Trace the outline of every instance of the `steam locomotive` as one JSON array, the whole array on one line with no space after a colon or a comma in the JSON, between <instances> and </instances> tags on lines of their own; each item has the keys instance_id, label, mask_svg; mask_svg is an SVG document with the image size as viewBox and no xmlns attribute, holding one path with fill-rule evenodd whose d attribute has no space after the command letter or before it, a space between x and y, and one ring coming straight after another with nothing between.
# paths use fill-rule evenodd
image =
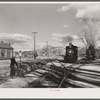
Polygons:
<instances>
[{"instance_id":1,"label":"steam locomotive","mask_svg":"<svg viewBox=\"0 0 100 100\"><path fill-rule=\"evenodd\" d=\"M87 60L90 61L94 61L95 57L95 51L93 46L90 46L86 51Z\"/></svg>"},{"instance_id":2,"label":"steam locomotive","mask_svg":"<svg viewBox=\"0 0 100 100\"><path fill-rule=\"evenodd\" d=\"M64 59L65 62L70 63L75 63L77 61L78 57L78 47L71 44L70 45L72 46L67 46L66 49L66 53Z\"/></svg>"}]
</instances>

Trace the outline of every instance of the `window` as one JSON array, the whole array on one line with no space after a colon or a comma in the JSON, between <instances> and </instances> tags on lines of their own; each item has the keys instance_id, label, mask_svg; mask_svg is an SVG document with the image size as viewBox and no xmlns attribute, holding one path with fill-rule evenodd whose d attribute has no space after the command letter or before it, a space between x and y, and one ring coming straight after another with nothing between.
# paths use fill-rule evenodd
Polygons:
<instances>
[{"instance_id":1,"label":"window","mask_svg":"<svg viewBox=\"0 0 100 100\"><path fill-rule=\"evenodd\" d=\"M5 57L5 49L1 49L1 58Z\"/></svg>"},{"instance_id":2,"label":"window","mask_svg":"<svg viewBox=\"0 0 100 100\"><path fill-rule=\"evenodd\" d=\"M5 49L5 57L7 57L7 49Z\"/></svg>"},{"instance_id":3,"label":"window","mask_svg":"<svg viewBox=\"0 0 100 100\"><path fill-rule=\"evenodd\" d=\"M11 54L13 53L11 49L10 52L10 57L14 56Z\"/></svg>"}]
</instances>

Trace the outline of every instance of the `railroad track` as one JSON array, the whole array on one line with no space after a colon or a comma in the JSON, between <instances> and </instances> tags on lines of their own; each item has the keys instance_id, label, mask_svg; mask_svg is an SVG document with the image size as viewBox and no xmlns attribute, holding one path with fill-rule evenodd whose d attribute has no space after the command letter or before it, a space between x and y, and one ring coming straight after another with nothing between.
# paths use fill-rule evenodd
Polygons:
<instances>
[{"instance_id":1,"label":"railroad track","mask_svg":"<svg viewBox=\"0 0 100 100\"><path fill-rule=\"evenodd\" d=\"M41 65L40 63L41 67L37 67L37 69L33 70L32 73L33 74L37 76L38 76L38 78L32 82L30 84L29 82L28 88L96 88L100 87L100 73L98 72L91 71L87 70L82 70L77 67L74 68L73 66L76 64L72 64L67 67L66 67L64 63L58 62L60 61L55 60L55 62L59 64L61 66L57 66L53 61L49 62L52 64L48 66L45 64L44 63L42 67L42 63Z\"/></svg>"}]
</instances>

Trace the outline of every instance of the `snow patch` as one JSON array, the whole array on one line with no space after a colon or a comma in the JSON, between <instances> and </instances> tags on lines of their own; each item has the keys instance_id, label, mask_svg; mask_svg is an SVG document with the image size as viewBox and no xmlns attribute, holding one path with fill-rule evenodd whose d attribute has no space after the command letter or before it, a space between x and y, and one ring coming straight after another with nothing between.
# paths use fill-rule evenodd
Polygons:
<instances>
[{"instance_id":1,"label":"snow patch","mask_svg":"<svg viewBox=\"0 0 100 100\"><path fill-rule=\"evenodd\" d=\"M95 71L99 71L100 73L100 66L96 65L83 65L85 66L81 66L80 69L83 69Z\"/></svg>"},{"instance_id":2,"label":"snow patch","mask_svg":"<svg viewBox=\"0 0 100 100\"><path fill-rule=\"evenodd\" d=\"M7 82L0 85L0 88L21 88L27 86L28 84L26 80L22 78L16 78L12 79L8 79Z\"/></svg>"}]
</instances>

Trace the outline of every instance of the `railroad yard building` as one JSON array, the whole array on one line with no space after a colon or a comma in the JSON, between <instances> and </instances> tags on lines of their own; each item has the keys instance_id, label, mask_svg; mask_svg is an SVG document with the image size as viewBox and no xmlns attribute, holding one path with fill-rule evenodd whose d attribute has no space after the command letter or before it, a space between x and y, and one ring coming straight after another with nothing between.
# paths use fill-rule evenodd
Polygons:
<instances>
[{"instance_id":1,"label":"railroad yard building","mask_svg":"<svg viewBox=\"0 0 100 100\"><path fill-rule=\"evenodd\" d=\"M9 59L12 57L13 57L13 47L10 46L10 44L6 43L5 44L2 40L2 42L0 42L0 60L4 60Z\"/></svg>"}]
</instances>

